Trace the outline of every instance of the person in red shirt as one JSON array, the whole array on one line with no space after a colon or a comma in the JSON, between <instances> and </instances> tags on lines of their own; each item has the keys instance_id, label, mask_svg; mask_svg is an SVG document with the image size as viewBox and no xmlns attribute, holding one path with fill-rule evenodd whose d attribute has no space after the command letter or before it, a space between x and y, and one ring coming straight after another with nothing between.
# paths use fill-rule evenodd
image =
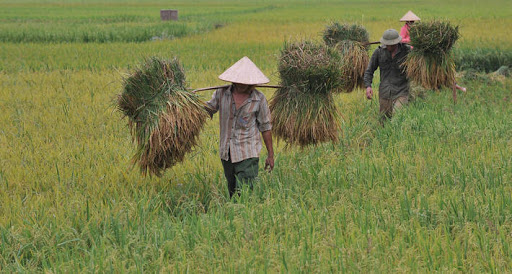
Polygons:
<instances>
[{"instance_id":1,"label":"person in red shirt","mask_svg":"<svg viewBox=\"0 0 512 274\"><path fill-rule=\"evenodd\" d=\"M400 20L401 22L405 22L404 26L401 28L400 35L402 38L402 43L410 43L409 29L416 21L420 21L421 19L411 11L408 11Z\"/></svg>"}]
</instances>

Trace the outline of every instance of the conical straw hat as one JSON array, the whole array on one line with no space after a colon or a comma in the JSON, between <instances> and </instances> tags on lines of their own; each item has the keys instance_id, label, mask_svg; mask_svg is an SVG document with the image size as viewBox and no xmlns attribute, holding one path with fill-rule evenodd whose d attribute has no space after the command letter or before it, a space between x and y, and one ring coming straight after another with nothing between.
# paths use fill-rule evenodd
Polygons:
<instances>
[{"instance_id":1,"label":"conical straw hat","mask_svg":"<svg viewBox=\"0 0 512 274\"><path fill-rule=\"evenodd\" d=\"M261 71L248 57L244 56L243 58L238 61L219 76L219 79L229 82L244 84L249 85L253 85L264 84L270 82L270 81Z\"/></svg>"},{"instance_id":2,"label":"conical straw hat","mask_svg":"<svg viewBox=\"0 0 512 274\"><path fill-rule=\"evenodd\" d=\"M404 21L420 21L420 18L411 11L409 11L399 20L403 22Z\"/></svg>"}]
</instances>

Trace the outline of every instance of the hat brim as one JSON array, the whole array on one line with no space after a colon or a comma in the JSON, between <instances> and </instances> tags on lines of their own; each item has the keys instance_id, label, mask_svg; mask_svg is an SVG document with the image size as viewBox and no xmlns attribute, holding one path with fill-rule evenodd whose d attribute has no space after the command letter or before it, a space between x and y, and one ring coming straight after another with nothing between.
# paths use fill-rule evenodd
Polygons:
<instances>
[{"instance_id":1,"label":"hat brim","mask_svg":"<svg viewBox=\"0 0 512 274\"><path fill-rule=\"evenodd\" d=\"M269 83L270 81L263 73L248 57L244 56L243 58L238 61L219 76L219 79L229 82L242 84L249 85L256 85Z\"/></svg>"},{"instance_id":2,"label":"hat brim","mask_svg":"<svg viewBox=\"0 0 512 274\"><path fill-rule=\"evenodd\" d=\"M390 45L394 45L400 43L402 41L402 37L400 35L395 39L391 40L387 40L382 37L381 36L380 42L383 46L385 49L385 46Z\"/></svg>"},{"instance_id":3,"label":"hat brim","mask_svg":"<svg viewBox=\"0 0 512 274\"><path fill-rule=\"evenodd\" d=\"M250 80L242 79L234 77L234 78L223 77L219 77L220 80L233 83L248 85L257 85L266 84L270 82L271 81L267 78L268 79L260 79L252 81Z\"/></svg>"}]
</instances>

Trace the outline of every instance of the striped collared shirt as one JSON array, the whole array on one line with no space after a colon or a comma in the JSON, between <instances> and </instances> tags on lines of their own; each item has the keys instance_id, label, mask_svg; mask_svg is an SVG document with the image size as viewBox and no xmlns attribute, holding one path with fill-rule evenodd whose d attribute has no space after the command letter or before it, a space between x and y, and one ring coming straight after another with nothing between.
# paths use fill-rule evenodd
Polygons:
<instances>
[{"instance_id":1,"label":"striped collared shirt","mask_svg":"<svg viewBox=\"0 0 512 274\"><path fill-rule=\"evenodd\" d=\"M262 146L261 133L272 129L270 112L266 98L262 93L255 89L251 93L248 99L237 110L232 94L233 84L228 87L217 89L212 96L211 100L207 102L208 107L211 108L211 114L219 112L220 130L220 155L221 159L226 161L230 158L232 163L240 162L246 159L259 157Z\"/></svg>"}]
</instances>

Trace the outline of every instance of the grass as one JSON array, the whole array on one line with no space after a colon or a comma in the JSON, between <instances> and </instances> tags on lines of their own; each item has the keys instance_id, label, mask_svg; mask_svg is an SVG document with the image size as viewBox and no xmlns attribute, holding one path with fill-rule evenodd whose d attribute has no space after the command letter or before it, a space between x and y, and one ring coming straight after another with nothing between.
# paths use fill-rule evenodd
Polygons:
<instances>
[{"instance_id":1,"label":"grass","mask_svg":"<svg viewBox=\"0 0 512 274\"><path fill-rule=\"evenodd\" d=\"M272 6L254 7L235 7L227 9L187 6L182 3L177 3L175 9L179 9L179 21L161 21L159 12L163 6L156 3L149 3L145 6L141 3L133 3L125 5L107 5L96 3L81 6L73 3L63 3L59 5L36 4L29 8L22 4L14 4L8 5L9 13L4 13L0 21L0 42L21 43L68 43L72 42L85 43L142 42L157 40L169 40L195 34L200 34L226 25L236 17L272 9Z\"/></svg>"},{"instance_id":2,"label":"grass","mask_svg":"<svg viewBox=\"0 0 512 274\"><path fill-rule=\"evenodd\" d=\"M129 130L112 103L122 87L122 76L147 56L180 56L192 88L220 84L216 77L246 53L276 85L279 48L288 37L312 37L321 42L321 31L331 19L346 20L365 25L373 42L389 27L400 28L398 20L409 7L400 1L378 9L365 2L297 2L284 0L271 3L277 8L241 15L222 28L169 41L134 43L0 43L0 225L0 268L2 272L171 272L362 272L511 272L512 188L511 78L490 81L456 79L469 90L453 104L450 92L429 93L413 102L383 127L379 126L377 101L367 101L361 91L338 95L333 99L343 113L339 144L327 144L301 150L276 143L276 167L272 174L260 173L260 181L253 191L245 191L237 202L226 201L227 191L218 152L218 123L216 117L207 123L196 148L182 163L169 170L160 178L143 178L129 163L135 148L131 142ZM482 47L507 49L508 37L510 1L495 0L486 2L449 0L417 4L421 19L445 17L460 25L461 48ZM12 10L13 4L35 13L41 13L30 1L1 1L2 19L21 14ZM218 11L242 6L237 2L200 1L196 3ZM267 7L269 3L263 1L249 3L250 8ZM142 7L163 1L136 1ZM123 6L122 1L108 1L113 8ZM40 5L52 7L51 1L39 0ZM83 7L82 1L68 1L79 7ZM274 91L262 89L269 99ZM205 92L200 95L206 100L212 93Z\"/></svg>"},{"instance_id":3,"label":"grass","mask_svg":"<svg viewBox=\"0 0 512 274\"><path fill-rule=\"evenodd\" d=\"M454 54L455 64L458 70L466 70L471 69L483 72L493 72L497 70L502 66L512 67L512 51L510 50L495 48L455 48Z\"/></svg>"}]
</instances>

